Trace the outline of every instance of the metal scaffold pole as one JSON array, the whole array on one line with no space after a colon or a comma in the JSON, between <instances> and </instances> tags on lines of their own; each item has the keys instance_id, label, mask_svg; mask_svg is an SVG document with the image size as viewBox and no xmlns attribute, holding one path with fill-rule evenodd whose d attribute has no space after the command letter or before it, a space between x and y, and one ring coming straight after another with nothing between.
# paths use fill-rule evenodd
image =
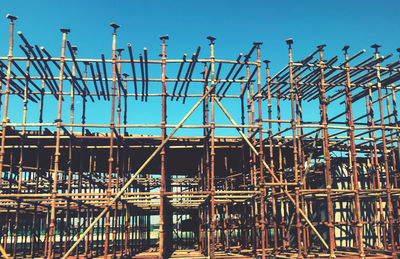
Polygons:
<instances>
[{"instance_id":1,"label":"metal scaffold pole","mask_svg":"<svg viewBox=\"0 0 400 259\"><path fill-rule=\"evenodd\" d=\"M219 59L223 46L215 48L216 37L207 36L190 55L182 54L176 59L166 48L175 41L167 35L160 37L161 51L158 59L152 50L128 44L125 51L117 42L117 31L120 26L113 23L111 55L102 54L94 58L85 58L85 46L75 46L67 39L68 29L62 29L61 55L52 55L51 48L39 47L18 31L18 39L14 39L15 16L6 15L10 26L8 55L0 58L0 104L3 111L0 154L0 254L5 258L200 258L395 258L399 257L400 167L400 129L397 103L400 79L400 60L391 54L381 55L384 49L376 44L372 45L373 54L365 57L366 49L351 54L350 46L343 46L344 54L330 57L327 45L319 45L302 59L297 59L293 39L287 39L288 63L278 71L270 60L261 58L271 50L255 41L246 53L237 53L234 59ZM208 43L209 55L203 55L201 50Z\"/></svg>"}]
</instances>

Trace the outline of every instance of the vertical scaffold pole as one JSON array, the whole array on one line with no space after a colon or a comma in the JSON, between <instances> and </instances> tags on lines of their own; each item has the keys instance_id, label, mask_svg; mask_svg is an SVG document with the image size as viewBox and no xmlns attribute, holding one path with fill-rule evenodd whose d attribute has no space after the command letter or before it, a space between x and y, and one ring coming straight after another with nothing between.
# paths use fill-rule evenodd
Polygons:
<instances>
[{"instance_id":1,"label":"vertical scaffold pole","mask_svg":"<svg viewBox=\"0 0 400 259\"><path fill-rule=\"evenodd\" d=\"M48 242L48 258L55 258L55 246L56 228L55 224L56 218L56 205L57 191L58 175L60 159L61 154L60 151L60 146L61 124L62 120L61 119L62 114L63 88L65 57L66 35L71 31L68 29L60 29L63 34L61 55L60 62L59 88L58 97L58 114L56 122L57 126L56 147L54 157L54 169L52 177L52 184L51 205L50 224L49 226L50 230Z\"/></svg>"},{"instance_id":2,"label":"vertical scaffold pole","mask_svg":"<svg viewBox=\"0 0 400 259\"><path fill-rule=\"evenodd\" d=\"M161 258L166 258L168 255L166 239L166 226L165 221L167 197L163 194L166 192L166 149L167 148L163 147L160 152L161 160L161 175L160 198L160 217L159 221L160 227L160 233L159 256ZM166 106L167 91L166 74L166 42L169 38L167 34L166 36L159 37L162 42L162 52L161 56L162 60L162 98L161 107L162 111L161 118L161 136L163 142L167 136L166 127L166 117L167 119L166 111L167 113ZM169 240L170 242L173 240Z\"/></svg>"},{"instance_id":3,"label":"vertical scaffold pole","mask_svg":"<svg viewBox=\"0 0 400 259\"><path fill-rule=\"evenodd\" d=\"M121 27L116 24L112 23L109 25L113 28L112 53L112 62L113 70L111 91L112 89L111 98L111 107L110 130L110 145L109 150L108 169L108 173L107 196L107 204L109 205L111 200L112 184L112 179L114 163L113 152L115 123L114 119L115 113L116 77L117 69L116 58L117 60L116 53L116 38L117 34L116 32L119 27ZM106 215L105 230L104 256L105 259L106 259L108 255L110 234L110 210L108 210ZM106 81L107 79L107 75L104 75Z\"/></svg>"}]
</instances>

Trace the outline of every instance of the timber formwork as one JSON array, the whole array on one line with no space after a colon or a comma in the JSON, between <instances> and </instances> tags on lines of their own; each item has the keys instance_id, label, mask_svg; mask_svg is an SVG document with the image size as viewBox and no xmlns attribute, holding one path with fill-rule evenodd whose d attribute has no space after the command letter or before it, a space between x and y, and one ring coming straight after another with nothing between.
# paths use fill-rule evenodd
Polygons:
<instances>
[{"instance_id":1,"label":"timber formwork","mask_svg":"<svg viewBox=\"0 0 400 259\"><path fill-rule=\"evenodd\" d=\"M399 125L396 99L400 77L400 61L392 55L380 56L376 44L372 46L373 55L363 59L365 50L349 55L349 46L344 46L342 54L329 58L324 56L324 44L305 58L295 62L292 56L292 40L288 38L288 65L270 77L270 61L261 61L261 43L254 43L248 54L232 60L221 60L214 56L215 37L207 37L211 53L200 59L200 48L189 58L167 60L167 36L161 37L161 59L151 61L146 47L140 55L129 43L126 50L117 48L117 24L112 24L112 58L86 59L80 58L76 47L67 40L68 29L60 30L61 53L60 57L32 43L19 31L14 45L14 16L8 15L10 30L8 57L0 57L0 78L2 121L0 160L1 183L0 204L0 253L6 258L191 258L397 258L399 246L399 174L400 166ZM140 125L139 114L146 114L142 119L154 118L158 123ZM197 133L174 134L183 130ZM155 106L161 108L159 112L152 112Z\"/></svg>"}]
</instances>

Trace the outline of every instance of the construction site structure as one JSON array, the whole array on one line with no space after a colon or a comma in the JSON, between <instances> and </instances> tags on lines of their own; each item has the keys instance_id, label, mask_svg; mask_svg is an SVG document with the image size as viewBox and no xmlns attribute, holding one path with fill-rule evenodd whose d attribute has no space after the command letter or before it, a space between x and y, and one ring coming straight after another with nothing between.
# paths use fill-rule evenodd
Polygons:
<instances>
[{"instance_id":1,"label":"construction site structure","mask_svg":"<svg viewBox=\"0 0 400 259\"><path fill-rule=\"evenodd\" d=\"M304 258L397 258L400 238L399 218L400 126L397 104L400 76L400 61L391 54L381 57L378 44L371 45L372 51L363 50L352 54L347 45L337 57L324 57L325 45L320 45L304 59L294 61L292 54L293 39L288 39L288 65L274 75L270 76L270 61L261 59L261 42L255 42L248 53L231 60L218 59L214 53L216 38L209 36L209 53L200 58L200 46L190 58L184 55L182 59L167 59L167 36L160 37L161 47L160 60L149 60L148 49L136 50L129 43L126 50L117 47L117 25L112 23L112 59L102 55L97 59L80 58L76 47L67 40L69 29L61 29L60 40L61 55L52 54L44 48L31 43L21 32L14 33L15 16L7 15L10 25L8 56L0 58L0 91L2 119L0 161L1 182L0 201L0 251L3 258ZM365 52L374 53L365 59ZM24 54L15 57L17 51Z\"/></svg>"}]
</instances>

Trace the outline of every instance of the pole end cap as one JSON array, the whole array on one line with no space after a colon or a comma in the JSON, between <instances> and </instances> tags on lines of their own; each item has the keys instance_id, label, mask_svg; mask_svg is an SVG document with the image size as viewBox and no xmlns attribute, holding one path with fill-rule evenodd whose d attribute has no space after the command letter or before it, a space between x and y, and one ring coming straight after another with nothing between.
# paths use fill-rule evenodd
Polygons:
<instances>
[{"instance_id":1,"label":"pole end cap","mask_svg":"<svg viewBox=\"0 0 400 259\"><path fill-rule=\"evenodd\" d=\"M212 45L216 39L216 38L211 36L207 36L207 39L211 41L210 42Z\"/></svg>"},{"instance_id":2,"label":"pole end cap","mask_svg":"<svg viewBox=\"0 0 400 259\"><path fill-rule=\"evenodd\" d=\"M112 27L115 29L117 29L121 27L113 22L109 25Z\"/></svg>"},{"instance_id":3,"label":"pole end cap","mask_svg":"<svg viewBox=\"0 0 400 259\"><path fill-rule=\"evenodd\" d=\"M375 43L376 44L371 45L371 48L377 49L381 47L381 45L379 45Z\"/></svg>"},{"instance_id":4,"label":"pole end cap","mask_svg":"<svg viewBox=\"0 0 400 259\"><path fill-rule=\"evenodd\" d=\"M7 14L6 17L8 19L11 21L17 20L19 18L16 16L14 16L10 14Z\"/></svg>"},{"instance_id":5,"label":"pole end cap","mask_svg":"<svg viewBox=\"0 0 400 259\"><path fill-rule=\"evenodd\" d=\"M169 40L169 35L167 34L168 35L162 36L159 37L161 41L162 40Z\"/></svg>"}]
</instances>

